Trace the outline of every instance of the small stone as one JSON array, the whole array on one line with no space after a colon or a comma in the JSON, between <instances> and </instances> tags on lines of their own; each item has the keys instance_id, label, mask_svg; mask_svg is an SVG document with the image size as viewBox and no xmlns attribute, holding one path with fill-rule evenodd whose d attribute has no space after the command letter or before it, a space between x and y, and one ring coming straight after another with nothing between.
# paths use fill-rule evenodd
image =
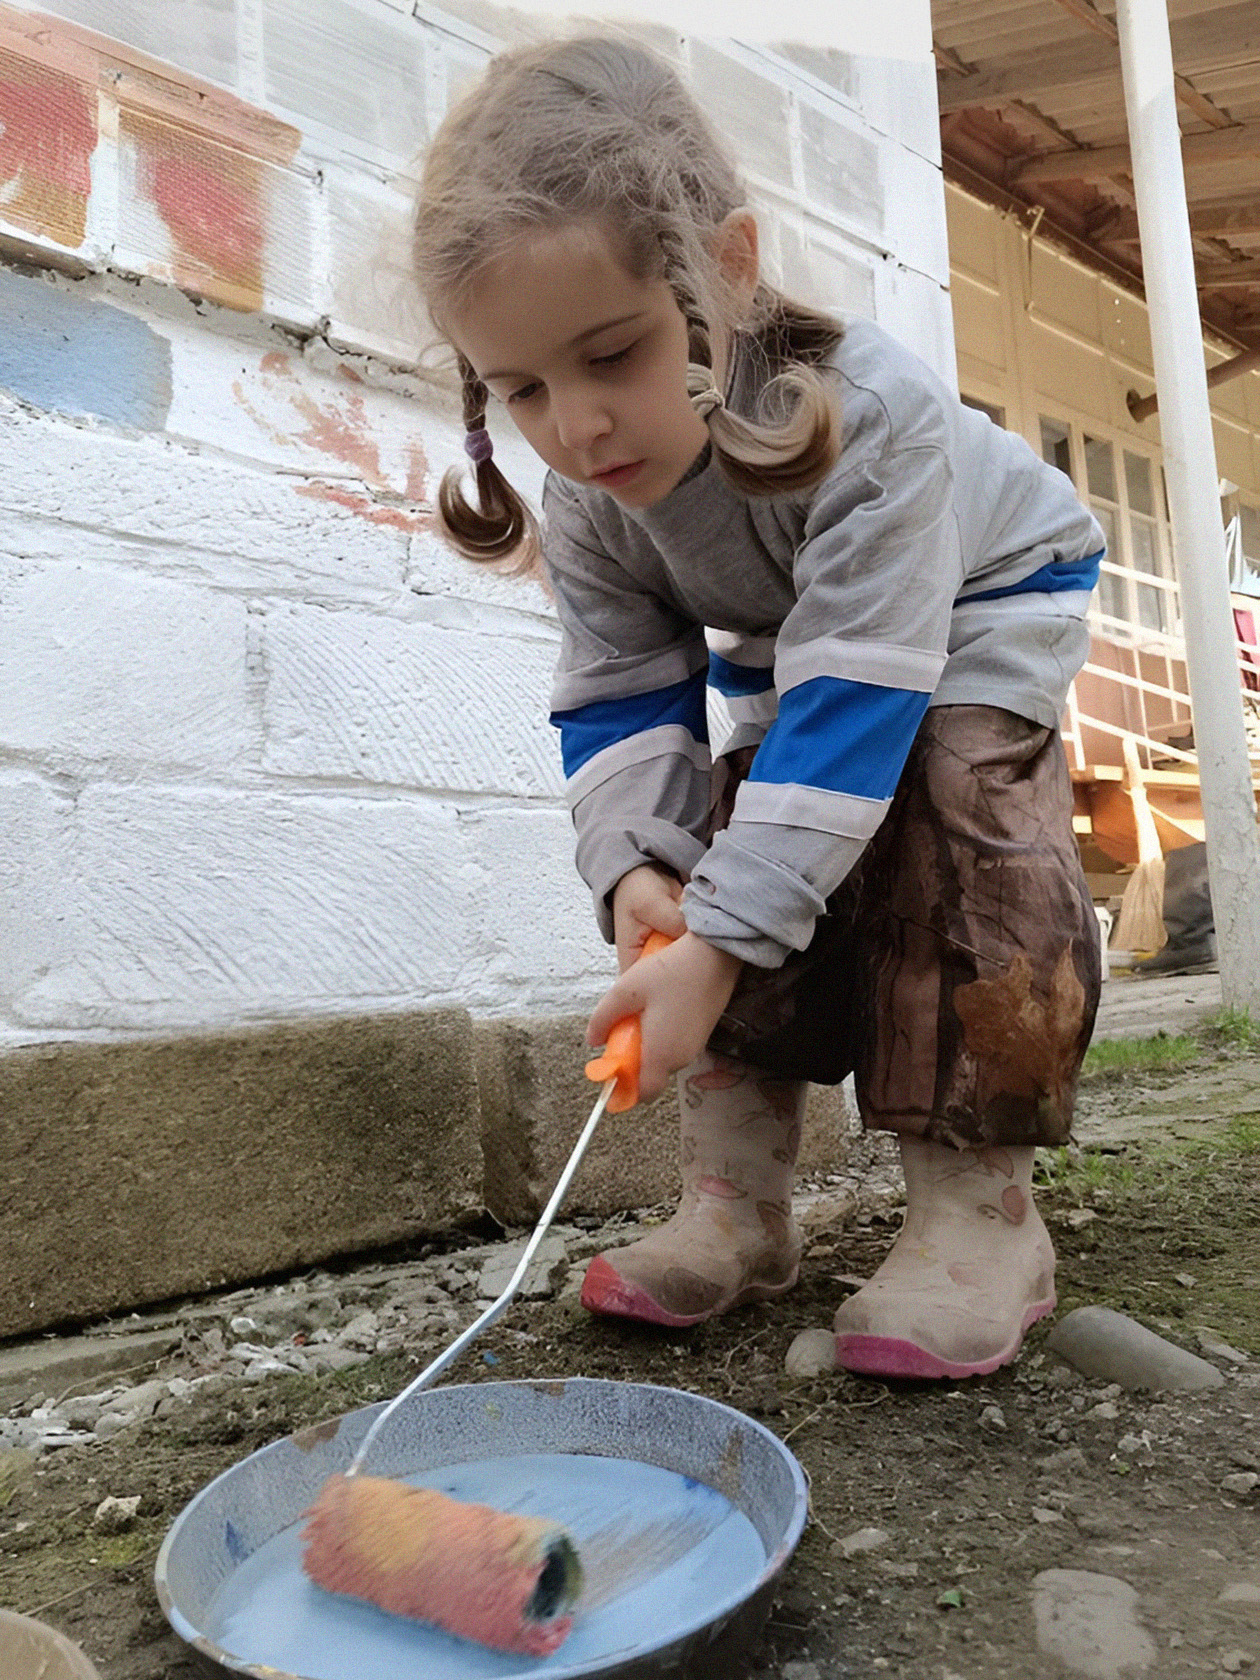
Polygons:
<instances>
[{"instance_id":1,"label":"small stone","mask_svg":"<svg viewBox=\"0 0 1260 1680\"><path fill-rule=\"evenodd\" d=\"M1087 1376L1119 1382L1124 1389L1193 1390L1222 1386L1224 1379L1217 1367L1169 1342L1122 1313L1103 1307L1086 1305L1067 1314L1053 1329L1045 1345Z\"/></svg>"},{"instance_id":2,"label":"small stone","mask_svg":"<svg viewBox=\"0 0 1260 1680\"><path fill-rule=\"evenodd\" d=\"M880 1573L891 1578L908 1580L917 1578L919 1573L919 1565L915 1562L902 1562L884 1559L878 1559L876 1565Z\"/></svg>"},{"instance_id":3,"label":"small stone","mask_svg":"<svg viewBox=\"0 0 1260 1680\"><path fill-rule=\"evenodd\" d=\"M1088 1469L1088 1460L1084 1450L1077 1446L1070 1446L1036 1460L1040 1473L1052 1475L1065 1471L1084 1471Z\"/></svg>"},{"instance_id":4,"label":"small stone","mask_svg":"<svg viewBox=\"0 0 1260 1680\"><path fill-rule=\"evenodd\" d=\"M797 1213L798 1222L806 1239L814 1242L837 1233L852 1220L857 1210L857 1197L851 1189L840 1189L803 1203Z\"/></svg>"},{"instance_id":5,"label":"small stone","mask_svg":"<svg viewBox=\"0 0 1260 1680\"><path fill-rule=\"evenodd\" d=\"M1238 1648L1222 1651L1220 1660L1222 1670L1229 1674L1238 1674L1254 1666L1255 1659L1251 1652Z\"/></svg>"},{"instance_id":6,"label":"small stone","mask_svg":"<svg viewBox=\"0 0 1260 1680\"><path fill-rule=\"evenodd\" d=\"M1102 1401L1090 1408L1086 1415L1100 1421L1113 1421L1119 1416L1119 1409L1113 1401Z\"/></svg>"},{"instance_id":7,"label":"small stone","mask_svg":"<svg viewBox=\"0 0 1260 1680\"><path fill-rule=\"evenodd\" d=\"M112 1439L128 1427L135 1419L116 1411L105 1412L98 1420L92 1432L98 1441L105 1442Z\"/></svg>"},{"instance_id":8,"label":"small stone","mask_svg":"<svg viewBox=\"0 0 1260 1680\"><path fill-rule=\"evenodd\" d=\"M801 1378L809 1378L835 1369L835 1336L832 1330L821 1328L804 1330L798 1333L789 1347L785 1360L785 1370L788 1375Z\"/></svg>"},{"instance_id":9,"label":"small stone","mask_svg":"<svg viewBox=\"0 0 1260 1680\"><path fill-rule=\"evenodd\" d=\"M1260 1606L1260 1583L1246 1582L1238 1582L1225 1587L1219 1595L1219 1601L1224 1602Z\"/></svg>"},{"instance_id":10,"label":"small stone","mask_svg":"<svg viewBox=\"0 0 1260 1680\"><path fill-rule=\"evenodd\" d=\"M1209 1327L1200 1326L1196 1328L1196 1339L1202 1352L1213 1358L1220 1359L1233 1366L1241 1366L1250 1363L1249 1356L1235 1348Z\"/></svg>"},{"instance_id":11,"label":"small stone","mask_svg":"<svg viewBox=\"0 0 1260 1680\"><path fill-rule=\"evenodd\" d=\"M1071 1229L1078 1231L1086 1227L1099 1217L1094 1209L1078 1208L1070 1211L1067 1216L1067 1222Z\"/></svg>"},{"instance_id":12,"label":"small stone","mask_svg":"<svg viewBox=\"0 0 1260 1680\"><path fill-rule=\"evenodd\" d=\"M569 1263L565 1242L553 1233L543 1239L518 1289L519 1297L527 1299L545 1299L555 1294L567 1275ZM497 1251L482 1267L477 1284L478 1295L484 1299L496 1299L503 1293L522 1257L526 1244L522 1241Z\"/></svg>"},{"instance_id":13,"label":"small stone","mask_svg":"<svg viewBox=\"0 0 1260 1680\"><path fill-rule=\"evenodd\" d=\"M1197 1284L1197 1279L1194 1275L1186 1272L1176 1274L1175 1281L1182 1287L1188 1290L1195 1288Z\"/></svg>"},{"instance_id":14,"label":"small stone","mask_svg":"<svg viewBox=\"0 0 1260 1680\"><path fill-rule=\"evenodd\" d=\"M995 1432L1005 1432L1007 1428L1005 1417L1001 1407L995 1404L989 1404L982 1409L979 1419L979 1426L984 1429Z\"/></svg>"},{"instance_id":15,"label":"small stone","mask_svg":"<svg viewBox=\"0 0 1260 1680\"><path fill-rule=\"evenodd\" d=\"M311 1369L317 1372L343 1370L364 1363L369 1357L368 1353L332 1344L322 1346L311 1350L309 1361Z\"/></svg>"},{"instance_id":16,"label":"small stone","mask_svg":"<svg viewBox=\"0 0 1260 1680\"><path fill-rule=\"evenodd\" d=\"M1250 1471L1240 1471L1225 1476L1219 1484L1221 1491L1236 1497L1247 1497L1260 1483L1260 1474Z\"/></svg>"},{"instance_id":17,"label":"small stone","mask_svg":"<svg viewBox=\"0 0 1260 1680\"><path fill-rule=\"evenodd\" d=\"M1089 1680L1118 1680L1150 1667L1157 1657L1157 1647L1136 1616L1137 1594L1128 1583L1113 1577L1088 1571L1052 1569L1038 1574L1033 1581L1033 1605L1038 1649Z\"/></svg>"},{"instance_id":18,"label":"small stone","mask_svg":"<svg viewBox=\"0 0 1260 1680\"><path fill-rule=\"evenodd\" d=\"M1046 1384L1053 1389L1061 1389L1078 1386L1082 1380L1080 1373L1067 1364L1054 1366L1046 1376Z\"/></svg>"},{"instance_id":19,"label":"small stone","mask_svg":"<svg viewBox=\"0 0 1260 1680\"><path fill-rule=\"evenodd\" d=\"M73 1397L63 1402L62 1410L71 1426L93 1428L104 1411L113 1406L117 1396L117 1391L111 1390L98 1394Z\"/></svg>"},{"instance_id":20,"label":"small stone","mask_svg":"<svg viewBox=\"0 0 1260 1680\"><path fill-rule=\"evenodd\" d=\"M1121 1436L1117 1443L1115 1456L1147 1466L1154 1462L1154 1456L1148 1432L1144 1431L1140 1435L1130 1432Z\"/></svg>"},{"instance_id":21,"label":"small stone","mask_svg":"<svg viewBox=\"0 0 1260 1680\"><path fill-rule=\"evenodd\" d=\"M1034 1506L1030 1512L1035 1522L1045 1525L1059 1523L1064 1520L1062 1512L1045 1507Z\"/></svg>"},{"instance_id":22,"label":"small stone","mask_svg":"<svg viewBox=\"0 0 1260 1680\"><path fill-rule=\"evenodd\" d=\"M376 1313L369 1310L356 1315L338 1332L337 1341L342 1345L370 1352L374 1349L379 1333L379 1321Z\"/></svg>"},{"instance_id":23,"label":"small stone","mask_svg":"<svg viewBox=\"0 0 1260 1680\"><path fill-rule=\"evenodd\" d=\"M167 1393L165 1381L155 1379L123 1391L113 1403L115 1409L122 1412L131 1419L136 1420L151 1416Z\"/></svg>"},{"instance_id":24,"label":"small stone","mask_svg":"<svg viewBox=\"0 0 1260 1680\"><path fill-rule=\"evenodd\" d=\"M793 1661L785 1664L782 1670L783 1680L821 1680L821 1672L817 1664L811 1661Z\"/></svg>"},{"instance_id":25,"label":"small stone","mask_svg":"<svg viewBox=\"0 0 1260 1680\"><path fill-rule=\"evenodd\" d=\"M888 1544L891 1538L888 1532L876 1527L864 1527L840 1539L838 1543L841 1554L846 1558L862 1555L879 1549Z\"/></svg>"},{"instance_id":26,"label":"small stone","mask_svg":"<svg viewBox=\"0 0 1260 1680\"><path fill-rule=\"evenodd\" d=\"M95 1509L93 1524L105 1534L117 1534L127 1531L135 1524L142 1495L121 1498L110 1496L102 1500Z\"/></svg>"},{"instance_id":27,"label":"small stone","mask_svg":"<svg viewBox=\"0 0 1260 1680\"><path fill-rule=\"evenodd\" d=\"M253 1318L243 1315L239 1315L230 1319L229 1328L233 1334L240 1338L247 1338L252 1333L257 1332L258 1324Z\"/></svg>"},{"instance_id":28,"label":"small stone","mask_svg":"<svg viewBox=\"0 0 1260 1680\"><path fill-rule=\"evenodd\" d=\"M271 1357L263 1357L252 1360L246 1367L243 1374L244 1381L259 1381L276 1374L292 1374L292 1367L281 1361Z\"/></svg>"}]
</instances>

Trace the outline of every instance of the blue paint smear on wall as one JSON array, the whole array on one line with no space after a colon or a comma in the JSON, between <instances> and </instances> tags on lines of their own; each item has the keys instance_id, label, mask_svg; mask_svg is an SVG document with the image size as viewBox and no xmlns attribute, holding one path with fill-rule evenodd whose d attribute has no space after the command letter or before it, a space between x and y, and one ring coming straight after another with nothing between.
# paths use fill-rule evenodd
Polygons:
<instances>
[{"instance_id":1,"label":"blue paint smear on wall","mask_svg":"<svg viewBox=\"0 0 1260 1680\"><path fill-rule=\"evenodd\" d=\"M0 386L31 406L70 416L94 416L132 430L162 429L171 403L170 342L153 331L144 321L120 309L42 280L0 268Z\"/></svg>"}]
</instances>

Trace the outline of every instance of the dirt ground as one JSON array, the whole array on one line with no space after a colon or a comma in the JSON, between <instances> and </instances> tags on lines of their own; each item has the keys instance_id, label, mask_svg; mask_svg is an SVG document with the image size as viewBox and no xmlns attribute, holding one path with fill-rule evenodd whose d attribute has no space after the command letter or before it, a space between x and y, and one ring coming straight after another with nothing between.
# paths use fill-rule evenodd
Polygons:
<instances>
[{"instance_id":1,"label":"dirt ground","mask_svg":"<svg viewBox=\"0 0 1260 1680\"><path fill-rule=\"evenodd\" d=\"M812 1481L812 1517L749 1669L760 1680L829 1680L886 1673L908 1680L1000 1680L1065 1672L1037 1648L1030 1592L1044 1569L1084 1569L1129 1581L1158 1654L1145 1670L1161 1679L1260 1670L1260 1487L1241 1487L1260 1466L1260 1044L1220 1030L1142 1052L1107 1050L1084 1085L1081 1131L1093 1144L1041 1157L1039 1201L1058 1246L1060 1312L1092 1301L1122 1310L1197 1352L1205 1329L1237 1351L1216 1357L1228 1380L1212 1392L1158 1397L1120 1393L1080 1378L1043 1351L1047 1325L1035 1328L1017 1365L973 1382L891 1386L842 1374L797 1381L784 1375L784 1353L798 1329L828 1324L844 1288L838 1277L872 1272L896 1232L895 1213L819 1233L806 1254L800 1287L784 1302L745 1310L687 1333L659 1333L590 1319L571 1298L520 1304L487 1335L494 1366L469 1356L454 1381L583 1374L684 1386L745 1409L789 1441ZM106 1680L189 1680L200 1671L160 1615L152 1585L152 1563L165 1528L191 1496L220 1470L277 1436L396 1390L436 1349L437 1341L320 1377L280 1377L197 1398L179 1412L87 1450L50 1452L0 1485L0 1604L48 1619L84 1646ZM137 1526L109 1540L92 1524L103 1496L142 1495ZM850 1558L841 1542L864 1527L886 1531L886 1542Z\"/></svg>"}]
</instances>

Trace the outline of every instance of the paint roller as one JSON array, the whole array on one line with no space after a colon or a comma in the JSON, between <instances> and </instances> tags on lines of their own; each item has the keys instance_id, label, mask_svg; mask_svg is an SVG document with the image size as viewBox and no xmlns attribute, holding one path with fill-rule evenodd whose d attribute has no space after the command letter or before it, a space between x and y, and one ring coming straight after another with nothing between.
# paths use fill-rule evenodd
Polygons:
<instances>
[{"instance_id":1,"label":"paint roller","mask_svg":"<svg viewBox=\"0 0 1260 1680\"><path fill-rule=\"evenodd\" d=\"M333 1475L318 1494L303 1532L303 1570L316 1585L500 1651L539 1656L552 1654L568 1636L583 1583L582 1565L571 1539L558 1523L452 1499L438 1491L360 1473L381 1428L399 1407L429 1384L509 1305L554 1217L604 1112L625 1112L639 1101L640 1020L634 1015L614 1024L603 1053L586 1065L586 1074L602 1084L602 1091L513 1274L501 1296L385 1408L368 1431L345 1472ZM668 936L651 934L641 952L648 957L671 943Z\"/></svg>"}]
</instances>

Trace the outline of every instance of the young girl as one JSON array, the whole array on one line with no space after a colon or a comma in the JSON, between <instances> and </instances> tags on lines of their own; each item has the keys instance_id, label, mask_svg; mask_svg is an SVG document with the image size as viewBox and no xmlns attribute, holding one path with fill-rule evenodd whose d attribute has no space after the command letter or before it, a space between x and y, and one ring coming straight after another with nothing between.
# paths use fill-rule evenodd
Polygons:
<instances>
[{"instance_id":1,"label":"young girl","mask_svg":"<svg viewBox=\"0 0 1260 1680\"><path fill-rule=\"evenodd\" d=\"M836 1361L854 1371L926 1377L983 1373L1014 1357L1028 1325L1054 1307L1052 1246L1030 1196L1034 1146L1063 1143L1099 991L1098 927L1073 841L1070 790L1058 729L1067 687L1087 653L1084 617L1103 537L1066 480L1019 439L965 406L919 361L866 320L842 324L789 300L760 277L756 224L731 164L672 69L643 48L609 35L505 52L440 128L426 160L416 219L419 276L435 322L457 351L477 503L448 474L439 502L445 532L470 559L541 563L563 630L554 703L577 838L577 862L623 971L589 1022L594 1045L618 1017L641 1012L643 1096L680 1072L684 1197L668 1224L591 1262L581 1298L588 1309L680 1327L793 1286L801 1247L790 1199L807 1080L834 1084L854 1072L863 1124L897 1132L907 1185L905 1225L881 1269L836 1312ZM494 464L484 415L495 398L548 467L541 528ZM735 731L712 765L706 726L706 683L724 694ZM661 953L634 961L651 929L675 937Z\"/></svg>"}]
</instances>

